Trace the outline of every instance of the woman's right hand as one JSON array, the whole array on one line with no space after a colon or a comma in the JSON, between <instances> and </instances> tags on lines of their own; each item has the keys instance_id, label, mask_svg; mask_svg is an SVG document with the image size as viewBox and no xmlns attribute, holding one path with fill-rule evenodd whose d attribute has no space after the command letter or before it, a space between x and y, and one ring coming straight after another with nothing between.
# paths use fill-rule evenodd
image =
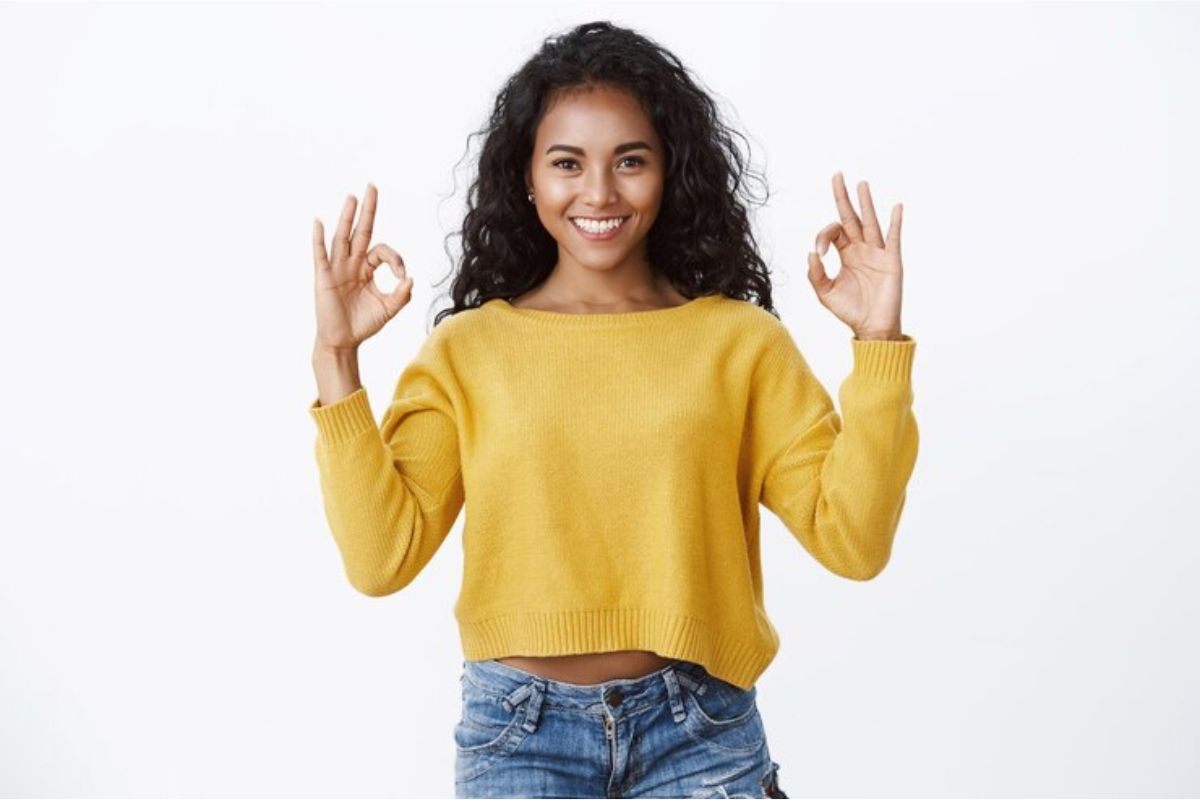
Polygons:
<instances>
[{"instance_id":1,"label":"woman's right hand","mask_svg":"<svg viewBox=\"0 0 1200 800\"><path fill-rule=\"evenodd\" d=\"M314 220L313 235L317 328L315 348L335 352L356 350L361 343L381 329L411 298L412 281L399 254L388 245L381 243L369 248L378 196L376 187L368 182L360 217L352 235L351 230L357 200L352 194L347 197L332 244L332 261L326 251L323 226L319 219ZM383 294L374 283L373 272L386 261L399 282L391 293Z\"/></svg>"}]
</instances>

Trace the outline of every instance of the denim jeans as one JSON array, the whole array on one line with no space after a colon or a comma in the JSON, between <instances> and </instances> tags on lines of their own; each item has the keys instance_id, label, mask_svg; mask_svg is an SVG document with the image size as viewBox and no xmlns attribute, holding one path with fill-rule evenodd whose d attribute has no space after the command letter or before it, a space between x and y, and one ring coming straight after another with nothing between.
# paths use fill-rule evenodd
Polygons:
<instances>
[{"instance_id":1,"label":"denim jeans","mask_svg":"<svg viewBox=\"0 0 1200 800\"><path fill-rule=\"evenodd\" d=\"M679 798L788 797L778 786L779 765L771 759L756 701L757 688L743 689L710 675L701 664L680 659L647 676L583 685L547 679L495 660L463 661L461 718L455 726L455 797L578 797L601 798L669 797Z\"/></svg>"}]
</instances>

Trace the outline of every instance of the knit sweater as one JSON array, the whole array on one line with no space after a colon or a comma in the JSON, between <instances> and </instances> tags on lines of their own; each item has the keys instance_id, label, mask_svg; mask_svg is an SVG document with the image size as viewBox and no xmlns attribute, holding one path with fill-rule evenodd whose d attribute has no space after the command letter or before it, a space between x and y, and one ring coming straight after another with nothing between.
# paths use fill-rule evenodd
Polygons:
<instances>
[{"instance_id":1,"label":"knit sweater","mask_svg":"<svg viewBox=\"0 0 1200 800\"><path fill-rule=\"evenodd\" d=\"M840 414L781 321L758 305L718 294L698 297L676 307L624 313L577 314L518 307L496 297L437 323L401 374L378 426L364 387L325 407L313 400L309 410L317 428L315 452L326 517L350 584L365 595L384 596L406 588L438 551L465 505L463 581L453 610L466 660L640 650L700 663L712 674L744 689L751 688L779 650L779 637L764 608L759 505L773 512L813 559L838 576L861 581L876 577L889 561L919 443L910 375L916 340L852 340L853 370L840 386Z\"/></svg>"}]
</instances>

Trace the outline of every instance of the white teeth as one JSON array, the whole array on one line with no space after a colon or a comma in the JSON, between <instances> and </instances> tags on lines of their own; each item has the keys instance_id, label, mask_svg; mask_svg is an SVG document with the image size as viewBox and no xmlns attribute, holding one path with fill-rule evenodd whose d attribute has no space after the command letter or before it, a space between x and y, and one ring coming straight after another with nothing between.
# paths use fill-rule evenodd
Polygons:
<instances>
[{"instance_id":1,"label":"white teeth","mask_svg":"<svg viewBox=\"0 0 1200 800\"><path fill-rule=\"evenodd\" d=\"M593 221L581 218L572 218L573 223L585 231L593 234L604 233L612 230L620 225L624 223L624 218L614 218L600 222Z\"/></svg>"}]
</instances>

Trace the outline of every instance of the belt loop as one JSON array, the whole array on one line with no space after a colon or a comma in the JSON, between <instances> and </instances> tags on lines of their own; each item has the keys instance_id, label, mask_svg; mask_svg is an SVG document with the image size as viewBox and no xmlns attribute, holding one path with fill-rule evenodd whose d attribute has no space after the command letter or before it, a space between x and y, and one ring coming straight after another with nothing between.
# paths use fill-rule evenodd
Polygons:
<instances>
[{"instance_id":1,"label":"belt loop","mask_svg":"<svg viewBox=\"0 0 1200 800\"><path fill-rule=\"evenodd\" d=\"M543 687L536 681L529 684L531 693L529 708L523 726L528 732L532 733L536 731L540 714L541 707L545 694Z\"/></svg>"},{"instance_id":2,"label":"belt loop","mask_svg":"<svg viewBox=\"0 0 1200 800\"><path fill-rule=\"evenodd\" d=\"M686 673L680 673L678 676L680 681L686 686L702 696L704 695L708 688L707 683L696 680Z\"/></svg>"},{"instance_id":3,"label":"belt loop","mask_svg":"<svg viewBox=\"0 0 1200 800\"><path fill-rule=\"evenodd\" d=\"M511 713L531 692L530 684L525 684L501 698L501 703L506 712Z\"/></svg>"},{"instance_id":4,"label":"belt loop","mask_svg":"<svg viewBox=\"0 0 1200 800\"><path fill-rule=\"evenodd\" d=\"M686 716L685 708L680 695L679 680L685 677L682 673L678 673L673 666L664 671L662 675L667 687L669 702L673 716L673 721L677 723L682 722Z\"/></svg>"},{"instance_id":5,"label":"belt loop","mask_svg":"<svg viewBox=\"0 0 1200 800\"><path fill-rule=\"evenodd\" d=\"M540 681L532 681L521 686L501 699L501 703L505 710L511 713L527 698L531 699L523 726L525 730L532 732L536 730L545 690Z\"/></svg>"}]
</instances>

